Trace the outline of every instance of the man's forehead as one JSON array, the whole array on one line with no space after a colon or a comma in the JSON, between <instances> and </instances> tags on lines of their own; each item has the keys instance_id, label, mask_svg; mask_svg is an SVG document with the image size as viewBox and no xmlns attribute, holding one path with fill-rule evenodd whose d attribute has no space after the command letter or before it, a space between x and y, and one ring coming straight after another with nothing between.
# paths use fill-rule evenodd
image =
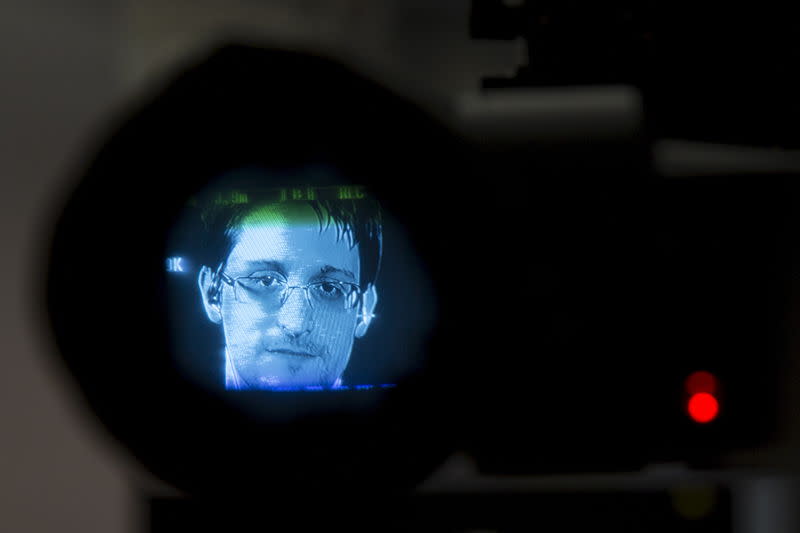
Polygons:
<instances>
[{"instance_id":1,"label":"man's forehead","mask_svg":"<svg viewBox=\"0 0 800 533\"><path fill-rule=\"evenodd\" d=\"M319 213L306 202L283 202L281 203L267 204L253 208L244 216L239 225L240 229L251 227L283 227L288 225L297 226L316 225L322 228L323 221Z\"/></svg>"},{"instance_id":2,"label":"man's forehead","mask_svg":"<svg viewBox=\"0 0 800 533\"><path fill-rule=\"evenodd\" d=\"M282 202L274 204L268 204L257 207L248 212L231 231L235 241L240 241L243 234L259 235L263 238L281 238L291 234L300 235L317 233L321 237L335 236L336 240L351 248L355 248L352 229L344 227L331 218L327 212L321 206L317 209L312 208L310 204L305 202Z\"/></svg>"},{"instance_id":3,"label":"man's forehead","mask_svg":"<svg viewBox=\"0 0 800 533\"><path fill-rule=\"evenodd\" d=\"M234 233L235 243L229 259L229 264L248 267L260 262L281 261L302 261L302 266L323 269L335 269L356 274L359 269L358 246L353 247L350 234L344 234L333 224L323 223L316 211L307 205L301 207L267 206L253 211L243 218L241 223Z\"/></svg>"}]
</instances>

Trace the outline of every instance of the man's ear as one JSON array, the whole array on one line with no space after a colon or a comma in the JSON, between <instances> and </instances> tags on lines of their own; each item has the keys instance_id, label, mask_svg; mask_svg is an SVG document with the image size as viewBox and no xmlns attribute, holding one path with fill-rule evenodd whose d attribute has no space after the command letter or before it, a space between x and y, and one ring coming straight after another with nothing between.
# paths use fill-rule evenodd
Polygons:
<instances>
[{"instance_id":1,"label":"man's ear","mask_svg":"<svg viewBox=\"0 0 800 533\"><path fill-rule=\"evenodd\" d=\"M369 284L361 299L361 305L359 311L358 320L355 331L355 337L360 338L365 335L369 327L371 321L374 317L374 312L378 299L377 290L373 284Z\"/></svg>"},{"instance_id":2,"label":"man's ear","mask_svg":"<svg viewBox=\"0 0 800 533\"><path fill-rule=\"evenodd\" d=\"M213 322L217 324L221 323L222 319L219 300L219 287L215 282L214 275L210 268L203 266L200 270L198 277L198 284L202 298L205 311L209 319Z\"/></svg>"}]
</instances>

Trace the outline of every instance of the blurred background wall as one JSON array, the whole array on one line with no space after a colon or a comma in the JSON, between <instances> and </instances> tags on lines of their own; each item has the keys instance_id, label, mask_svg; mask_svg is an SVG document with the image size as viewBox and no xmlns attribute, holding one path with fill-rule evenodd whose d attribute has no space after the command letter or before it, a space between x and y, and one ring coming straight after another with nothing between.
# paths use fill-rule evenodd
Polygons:
<instances>
[{"instance_id":1,"label":"blurred background wall","mask_svg":"<svg viewBox=\"0 0 800 533\"><path fill-rule=\"evenodd\" d=\"M98 424L83 411L74 388L63 373L43 324L42 304L34 296L43 286L43 247L53 219L51 210L55 208L73 174L109 114L120 104L122 87L119 74L121 9L112 2L71 2L5 2L0 5L0 194L0 240L3 246L2 276L6 281L6 302L0 320L3 368L0 377L0 531L131 531L134 501L125 472L125 456L106 438ZM87 296L96 290L87 285Z\"/></svg>"}]
</instances>

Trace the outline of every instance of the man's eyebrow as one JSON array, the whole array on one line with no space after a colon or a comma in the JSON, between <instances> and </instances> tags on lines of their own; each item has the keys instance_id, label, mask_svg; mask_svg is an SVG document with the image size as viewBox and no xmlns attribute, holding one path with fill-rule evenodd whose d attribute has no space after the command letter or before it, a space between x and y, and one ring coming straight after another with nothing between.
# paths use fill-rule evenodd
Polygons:
<instances>
[{"instance_id":1,"label":"man's eyebrow","mask_svg":"<svg viewBox=\"0 0 800 533\"><path fill-rule=\"evenodd\" d=\"M351 271L344 269L337 268L330 265L324 265L320 270L320 274L340 273L345 275L349 277L355 281L355 275Z\"/></svg>"},{"instance_id":2,"label":"man's eyebrow","mask_svg":"<svg viewBox=\"0 0 800 533\"><path fill-rule=\"evenodd\" d=\"M248 260L243 263L244 270L248 271L248 275L263 270L273 271L285 274L285 268L283 263L277 261L263 260Z\"/></svg>"}]
</instances>

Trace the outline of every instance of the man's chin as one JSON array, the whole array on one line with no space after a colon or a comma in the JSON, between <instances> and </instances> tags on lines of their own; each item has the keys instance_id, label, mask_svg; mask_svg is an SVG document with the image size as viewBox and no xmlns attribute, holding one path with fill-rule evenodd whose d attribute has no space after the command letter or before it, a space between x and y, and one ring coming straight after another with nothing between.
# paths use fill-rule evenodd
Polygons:
<instances>
[{"instance_id":1,"label":"man's chin","mask_svg":"<svg viewBox=\"0 0 800 533\"><path fill-rule=\"evenodd\" d=\"M326 379L315 372L303 372L299 369L275 368L275 365L271 365L269 369L262 369L243 378L249 389L264 390L293 389L305 389L311 387L316 388L320 387L325 388L331 387L335 379Z\"/></svg>"},{"instance_id":2,"label":"man's chin","mask_svg":"<svg viewBox=\"0 0 800 533\"><path fill-rule=\"evenodd\" d=\"M328 358L317 356L298 356L289 354L275 353L267 351L260 357L246 361L247 364L238 365L233 364L246 389L261 390L321 388L326 389L335 386L341 373L330 367Z\"/></svg>"}]
</instances>

